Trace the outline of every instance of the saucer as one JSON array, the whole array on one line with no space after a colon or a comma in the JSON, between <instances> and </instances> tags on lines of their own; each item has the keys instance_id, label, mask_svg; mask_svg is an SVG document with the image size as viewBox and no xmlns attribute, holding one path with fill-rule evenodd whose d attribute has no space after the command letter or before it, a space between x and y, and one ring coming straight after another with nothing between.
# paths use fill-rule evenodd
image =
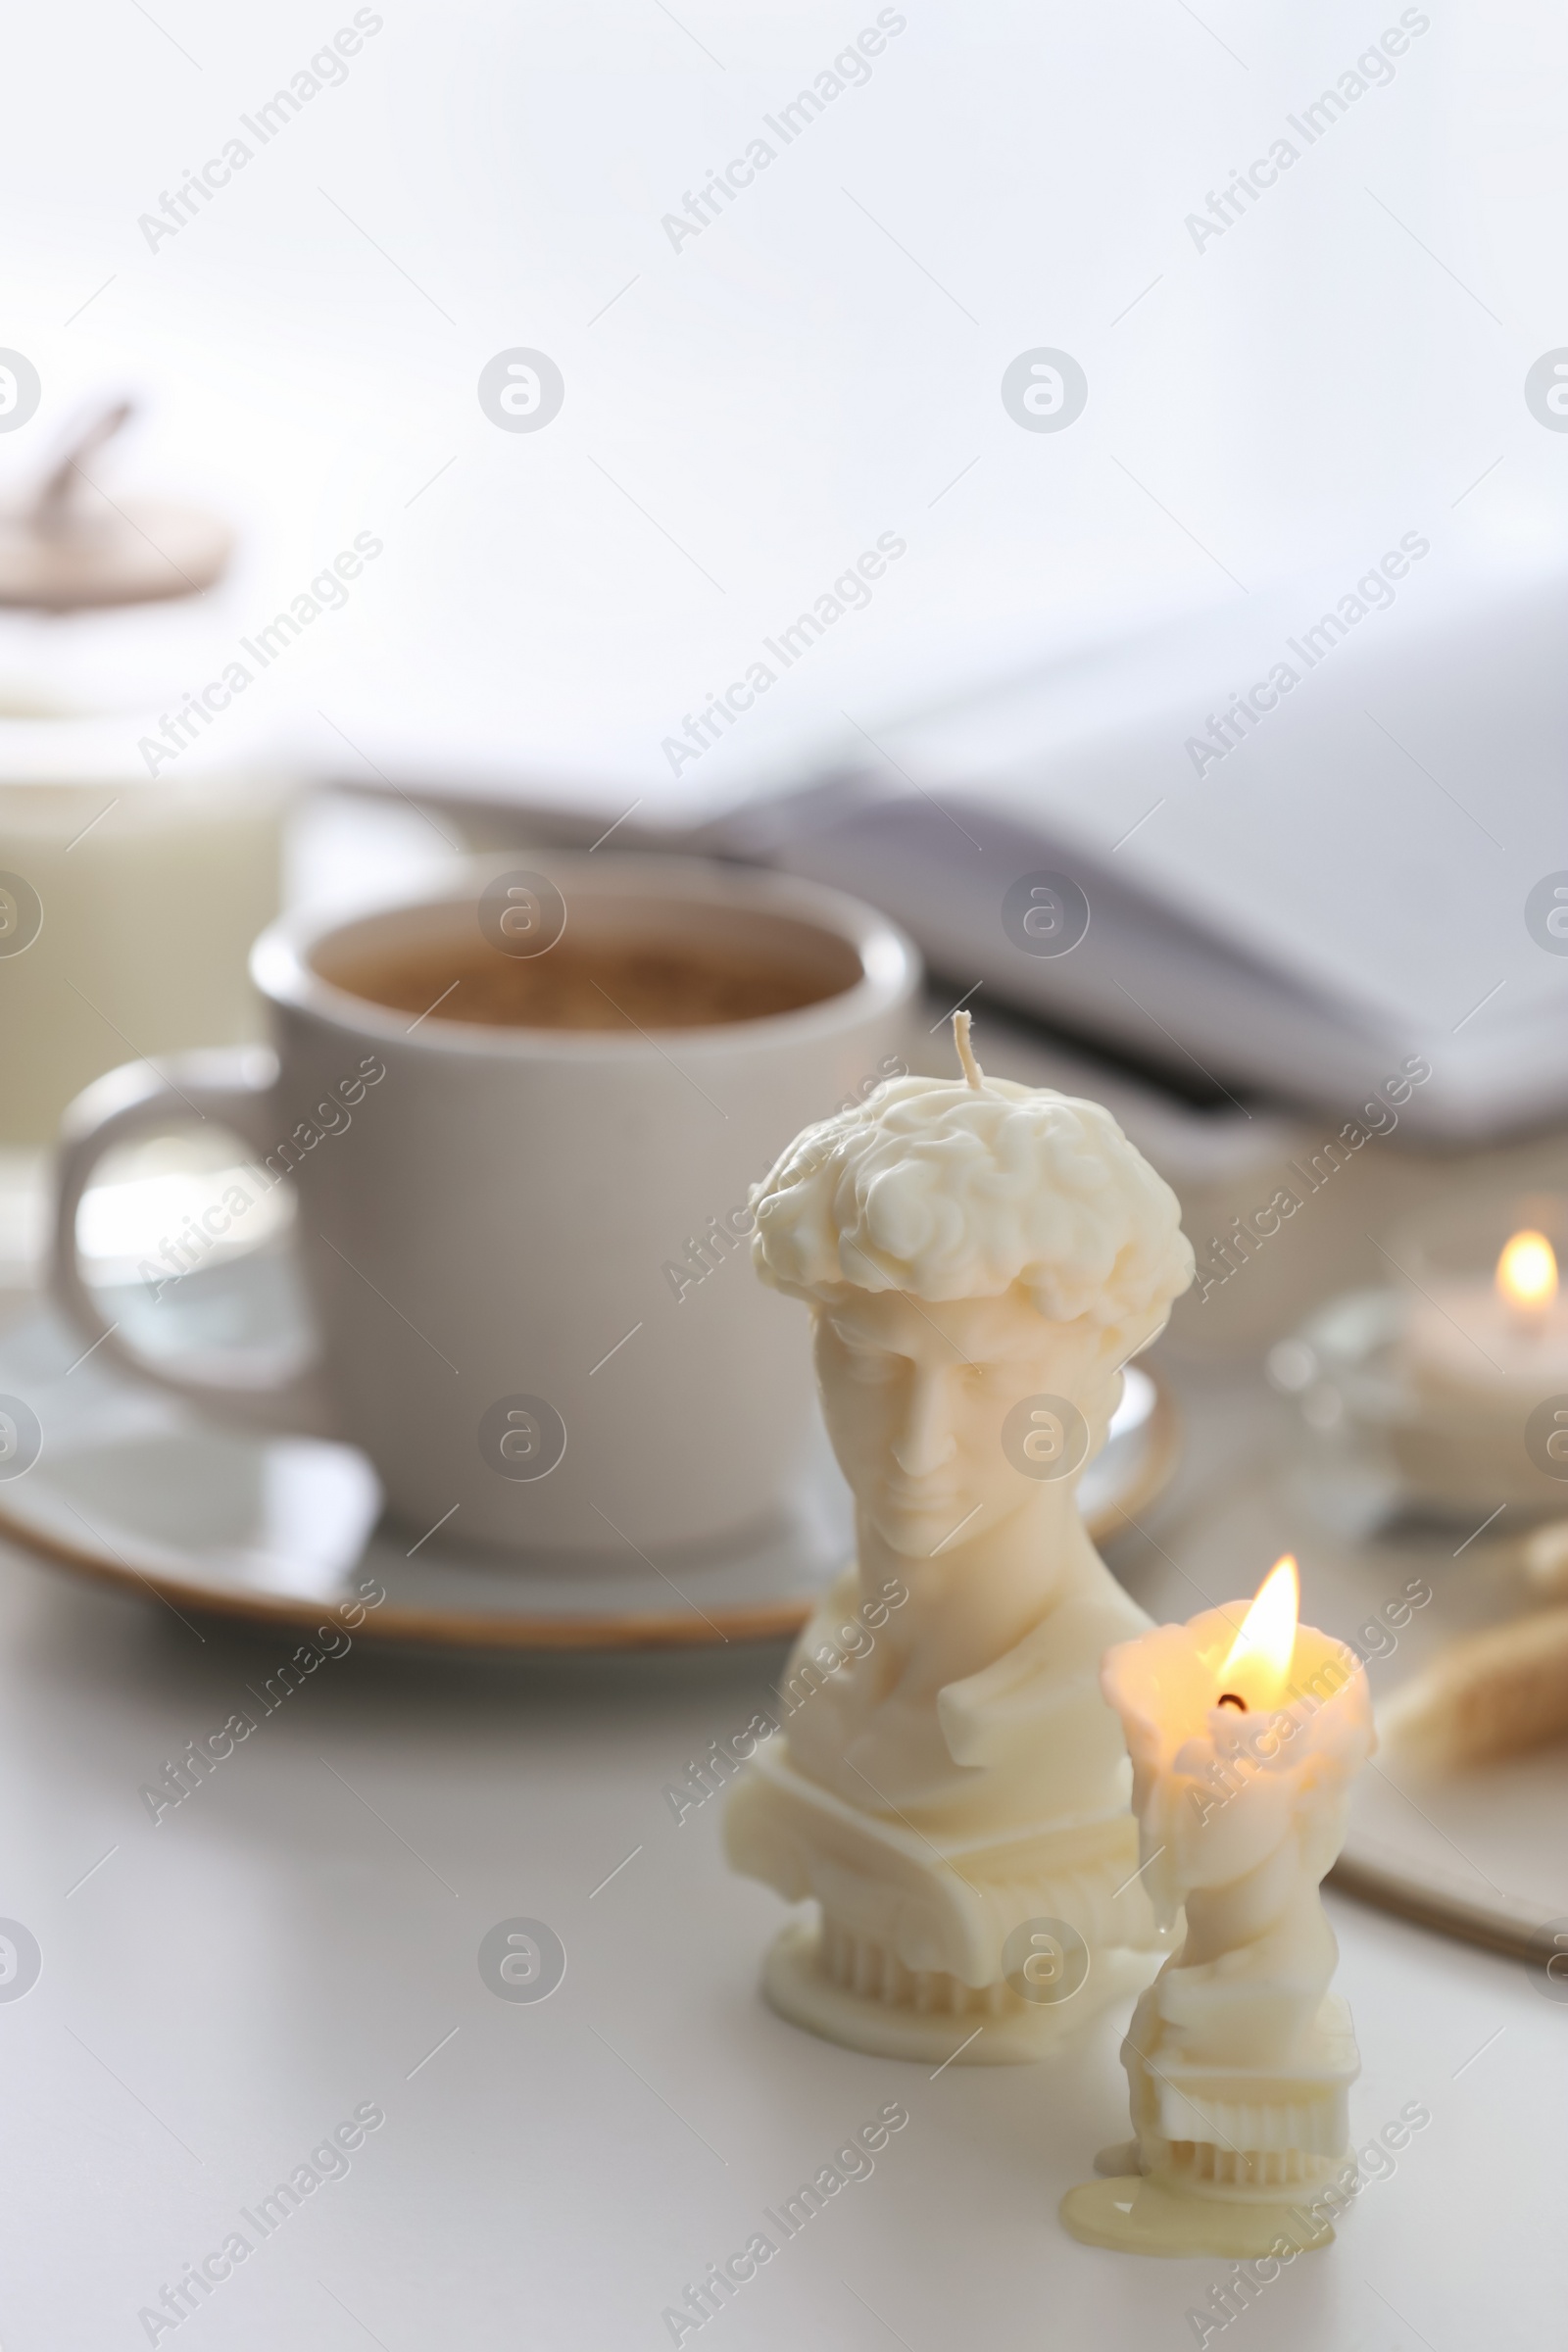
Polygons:
<instances>
[{"instance_id":1,"label":"saucer","mask_svg":"<svg viewBox=\"0 0 1568 2352\"><path fill-rule=\"evenodd\" d=\"M380 1486L367 1456L344 1443L244 1432L203 1421L183 1402L81 1353L76 1337L50 1311L39 1311L0 1334L0 1396L24 1399L43 1431L42 1452L24 1475L0 1478L0 1533L48 1561L159 1599L182 1615L219 1615L310 1633L332 1611L380 1592L354 1632L362 1639L484 1651L681 1647L792 1638L853 1554L851 1500L824 1443L803 1470L790 1513L700 1551L573 1560L514 1556L464 1544L444 1526L422 1532L384 1515ZM1132 1366L1106 1447L1085 1473L1079 1490L1091 1537L1101 1542L1145 1507L1171 1475L1177 1449L1175 1410L1155 1375Z\"/></svg>"}]
</instances>

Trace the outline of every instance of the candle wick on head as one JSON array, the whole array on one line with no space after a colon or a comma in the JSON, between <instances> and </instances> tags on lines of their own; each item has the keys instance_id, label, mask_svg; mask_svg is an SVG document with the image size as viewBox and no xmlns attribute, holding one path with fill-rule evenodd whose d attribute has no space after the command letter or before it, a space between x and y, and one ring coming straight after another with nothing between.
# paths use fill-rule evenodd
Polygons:
<instances>
[{"instance_id":1,"label":"candle wick on head","mask_svg":"<svg viewBox=\"0 0 1568 2352\"><path fill-rule=\"evenodd\" d=\"M1238 1693L1228 1691L1220 1694L1216 1703L1218 1707L1231 1707L1243 1712L1249 1711L1247 1701Z\"/></svg>"},{"instance_id":2,"label":"candle wick on head","mask_svg":"<svg viewBox=\"0 0 1568 2352\"><path fill-rule=\"evenodd\" d=\"M955 1045L963 1074L970 1088L979 1092L983 1083L984 1073L974 1055L970 1044L971 1017L967 1010L958 1010L953 1016Z\"/></svg>"}]
</instances>

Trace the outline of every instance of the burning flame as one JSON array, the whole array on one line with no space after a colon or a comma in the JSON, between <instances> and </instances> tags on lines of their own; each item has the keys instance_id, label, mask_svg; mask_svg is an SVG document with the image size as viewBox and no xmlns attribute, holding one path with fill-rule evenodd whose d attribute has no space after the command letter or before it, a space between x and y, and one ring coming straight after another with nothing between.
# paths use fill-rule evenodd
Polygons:
<instances>
[{"instance_id":1,"label":"burning flame","mask_svg":"<svg viewBox=\"0 0 1568 2352\"><path fill-rule=\"evenodd\" d=\"M1550 1241L1541 1232L1526 1228L1514 1234L1505 1245L1497 1261L1494 1280L1499 1296L1510 1308L1531 1316L1543 1315L1554 1299L1558 1290L1558 1265Z\"/></svg>"},{"instance_id":2,"label":"burning flame","mask_svg":"<svg viewBox=\"0 0 1568 2352\"><path fill-rule=\"evenodd\" d=\"M1244 1697L1249 1708L1266 1710L1277 1705L1286 1686L1293 1655L1298 1617L1299 1591L1298 1565L1294 1555L1285 1554L1275 1564L1259 1588L1222 1668L1220 1679L1225 1690Z\"/></svg>"}]
</instances>

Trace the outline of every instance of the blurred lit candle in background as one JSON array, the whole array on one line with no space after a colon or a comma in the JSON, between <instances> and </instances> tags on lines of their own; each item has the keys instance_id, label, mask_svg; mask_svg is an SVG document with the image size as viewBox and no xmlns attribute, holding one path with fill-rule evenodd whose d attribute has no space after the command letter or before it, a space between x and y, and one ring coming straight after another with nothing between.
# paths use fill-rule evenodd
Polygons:
<instances>
[{"instance_id":1,"label":"blurred lit candle in background","mask_svg":"<svg viewBox=\"0 0 1568 2352\"><path fill-rule=\"evenodd\" d=\"M1558 1266L1550 1242L1540 1232L1525 1230L1514 1234L1501 1251L1494 1274L1494 1293L1502 1299L1515 1329L1538 1343L1550 1325L1559 1288Z\"/></svg>"},{"instance_id":2,"label":"blurred lit candle in background","mask_svg":"<svg viewBox=\"0 0 1568 2352\"><path fill-rule=\"evenodd\" d=\"M1568 1379L1568 1302L1560 1298L1557 1260L1550 1241L1542 1232L1526 1229L1514 1233L1501 1250L1492 1279L1445 1280L1413 1304L1406 1331L1405 1351L1409 1370L1434 1397L1474 1397L1524 1384L1535 1396L1544 1377Z\"/></svg>"}]
</instances>

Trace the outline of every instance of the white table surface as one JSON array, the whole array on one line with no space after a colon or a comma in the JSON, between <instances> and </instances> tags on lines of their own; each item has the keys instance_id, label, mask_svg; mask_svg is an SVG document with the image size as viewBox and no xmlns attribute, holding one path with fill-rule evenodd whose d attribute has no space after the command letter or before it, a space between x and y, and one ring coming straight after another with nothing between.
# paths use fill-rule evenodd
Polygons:
<instances>
[{"instance_id":1,"label":"white table surface","mask_svg":"<svg viewBox=\"0 0 1568 2352\"><path fill-rule=\"evenodd\" d=\"M1034 2068L929 2068L852 2055L783 2025L757 1996L758 1959L783 1913L767 1890L725 1874L715 1803L675 1824L663 1786L765 1699L778 1649L486 1666L355 1648L319 1672L158 1827L137 1792L188 1740L219 1725L280 1661L282 1648L91 1587L16 1554L0 1555L0 1781L9 1800L0 1909L37 1936L44 1969L25 1998L0 2005L6 2256L0 2278L4 2352L103 2352L148 2341L137 2311L222 2239L362 2102L379 2102L387 2121L163 2342L239 2352L448 2346L628 2352L671 2341L661 2316L889 2101L906 2105L909 2125L701 2331L735 2352L1040 2343L1120 2352L1198 2341L1188 2317L1229 2266L1122 2257L1080 2247L1056 2224L1056 2200L1126 2123L1114 2016L1064 2062ZM1558 2341L1565 2281L1562 2014L1517 1966L1330 1900L1365 2066L1351 2102L1357 2145L1417 2100L1433 2119L1362 2195L1332 2250L1299 2260L1227 2333L1273 2347L1387 2352ZM475 1967L484 1931L518 1915L548 1921L569 1954L562 1987L537 2006L494 1998ZM1198 1434L1183 1489L1252 1450L1265 1408L1222 1411L1186 1377ZM1172 1541L1174 1502L1147 1524Z\"/></svg>"}]
</instances>

